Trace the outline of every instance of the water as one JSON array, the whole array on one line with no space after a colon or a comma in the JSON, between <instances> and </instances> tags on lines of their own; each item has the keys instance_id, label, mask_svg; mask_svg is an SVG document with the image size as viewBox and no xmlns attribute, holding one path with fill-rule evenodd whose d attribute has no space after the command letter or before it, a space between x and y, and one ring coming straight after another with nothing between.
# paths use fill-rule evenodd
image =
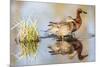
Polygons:
<instances>
[{"instance_id":1,"label":"water","mask_svg":"<svg viewBox=\"0 0 100 67\"><path fill-rule=\"evenodd\" d=\"M82 39L83 48L82 54L87 54L90 55L83 60L81 61L77 58L77 54L73 59L69 59L67 55L52 55L47 51L51 50L47 47L56 43L56 40L52 38L48 38L42 39L41 40L39 43L39 47L37 51L36 57L32 56L33 55L26 57L20 57L18 53L20 52L20 50L19 45L15 43L14 39L16 38L18 31L16 27L14 30L11 30L11 64L16 65L31 65L42 64L46 64L63 63L71 63L69 62L73 63L77 62L94 61L95 59L95 38L87 39L88 36L86 35L89 33L94 33L92 34L96 33L94 31L94 6L75 5L67 4L62 4L46 3L30 2L18 2L20 1L16 2L16 9L15 6L13 8L17 11L13 11L12 9L12 15L13 13L11 20L11 27L15 24L16 24L15 20L18 21L16 20L22 19L26 20L30 17L28 16L32 17L32 20L37 20L37 25L38 31L40 36L44 36L48 33L43 32L48 29L48 26L49 22L53 21L58 18L60 18L61 19L66 17L69 16L75 17L76 15L76 10L77 8L81 8L87 11L88 12L87 15L82 15L82 20L83 22L81 27L76 33L76 35L78 35L77 37L79 37L80 41ZM86 39L83 39L81 38L83 37L86 37ZM82 32L82 35L79 36L80 35ZM77 33L80 33L78 34Z\"/></svg>"}]
</instances>

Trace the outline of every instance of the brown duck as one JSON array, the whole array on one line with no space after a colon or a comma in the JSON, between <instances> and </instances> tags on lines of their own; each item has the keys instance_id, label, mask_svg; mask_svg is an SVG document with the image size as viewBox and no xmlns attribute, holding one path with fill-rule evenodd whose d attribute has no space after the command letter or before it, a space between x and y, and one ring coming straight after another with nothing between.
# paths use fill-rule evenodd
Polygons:
<instances>
[{"instance_id":1,"label":"brown duck","mask_svg":"<svg viewBox=\"0 0 100 67\"><path fill-rule=\"evenodd\" d=\"M48 25L52 27L49 29L52 33L56 35L61 39L63 39L64 36L72 35L73 32L77 31L80 27L82 23L82 19L80 15L82 13L86 14L88 13L84 11L80 8L78 8L76 14L76 18L74 20L70 15L69 17L73 20L71 21L63 21L59 23L54 22L50 22L50 25Z\"/></svg>"}]
</instances>

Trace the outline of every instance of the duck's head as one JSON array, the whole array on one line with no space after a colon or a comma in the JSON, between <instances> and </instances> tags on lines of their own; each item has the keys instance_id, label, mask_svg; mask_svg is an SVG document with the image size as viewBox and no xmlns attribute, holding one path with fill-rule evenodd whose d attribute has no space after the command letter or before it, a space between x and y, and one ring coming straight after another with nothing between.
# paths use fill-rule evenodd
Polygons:
<instances>
[{"instance_id":1,"label":"duck's head","mask_svg":"<svg viewBox=\"0 0 100 67\"><path fill-rule=\"evenodd\" d=\"M77 11L78 13L82 13L86 14L88 13L80 8L78 8Z\"/></svg>"}]
</instances>

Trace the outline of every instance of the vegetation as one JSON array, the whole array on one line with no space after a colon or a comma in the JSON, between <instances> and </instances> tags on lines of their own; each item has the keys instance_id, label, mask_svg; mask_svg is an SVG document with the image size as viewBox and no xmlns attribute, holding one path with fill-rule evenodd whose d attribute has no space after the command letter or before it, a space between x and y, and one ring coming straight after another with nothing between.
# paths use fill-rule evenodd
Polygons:
<instances>
[{"instance_id":1,"label":"vegetation","mask_svg":"<svg viewBox=\"0 0 100 67\"><path fill-rule=\"evenodd\" d=\"M39 34L37 30L36 23L37 22L33 22L31 23L23 21L24 22L21 22L19 29L19 34L20 32L19 36L19 40L21 49L21 56L27 56L36 54L38 47L39 38Z\"/></svg>"}]
</instances>

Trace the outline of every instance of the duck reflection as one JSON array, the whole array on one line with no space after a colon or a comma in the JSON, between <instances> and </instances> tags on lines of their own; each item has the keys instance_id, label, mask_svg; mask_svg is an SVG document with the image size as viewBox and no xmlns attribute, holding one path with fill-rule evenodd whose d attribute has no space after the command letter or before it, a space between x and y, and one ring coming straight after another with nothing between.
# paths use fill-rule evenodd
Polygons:
<instances>
[{"instance_id":1,"label":"duck reflection","mask_svg":"<svg viewBox=\"0 0 100 67\"><path fill-rule=\"evenodd\" d=\"M89 55L82 55L83 45L80 40L76 39L78 38L75 38L71 37L73 38L67 37L65 37L65 39L61 41L56 41L56 42L54 45L47 47L52 50L48 52L52 54L50 55L58 55L59 54L64 55L68 55L68 56L70 59L75 58L73 57L77 55L79 60L83 60L84 58L88 56Z\"/></svg>"}]
</instances>

